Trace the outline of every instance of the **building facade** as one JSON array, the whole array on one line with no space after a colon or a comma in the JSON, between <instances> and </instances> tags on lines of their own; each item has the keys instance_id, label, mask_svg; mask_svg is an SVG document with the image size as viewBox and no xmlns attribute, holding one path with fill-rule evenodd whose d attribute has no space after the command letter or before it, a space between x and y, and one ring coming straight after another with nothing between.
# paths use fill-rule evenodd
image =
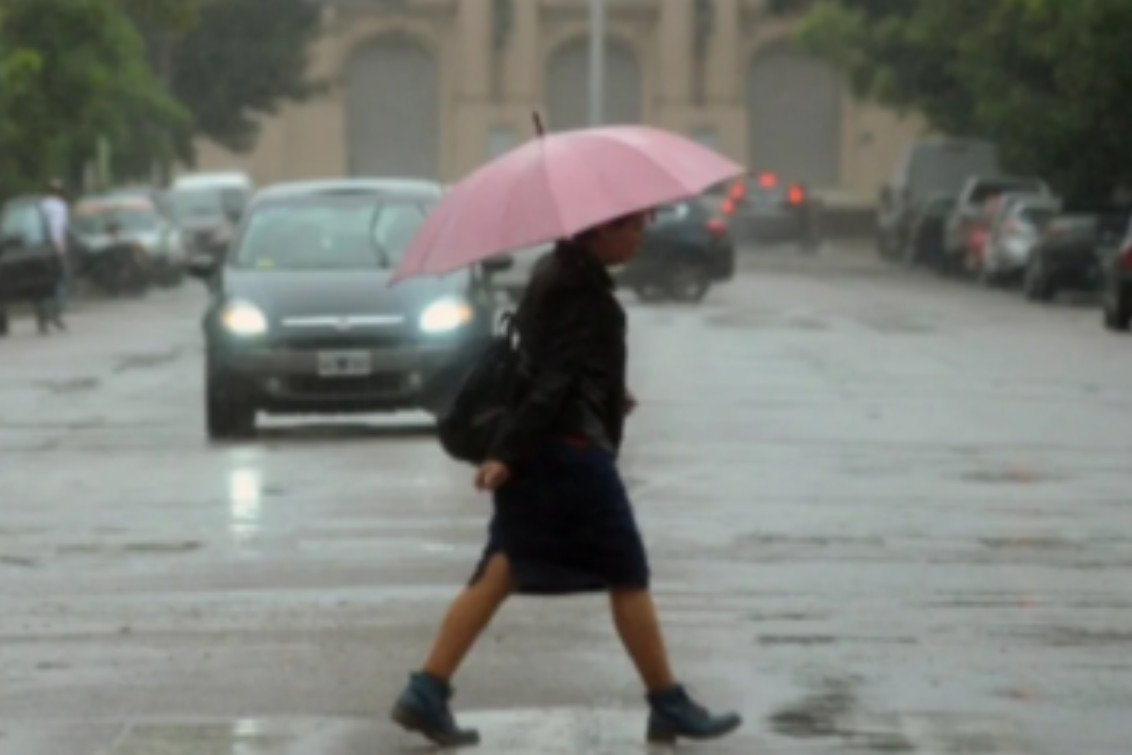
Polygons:
<instances>
[{"instance_id":1,"label":"building facade","mask_svg":"<svg viewBox=\"0 0 1132 755\"><path fill-rule=\"evenodd\" d=\"M264 122L262 135L253 153L236 156L205 142L198 146L198 169L244 168L261 183L321 176L375 174L425 176L450 181L533 135L532 112L540 113L550 130L587 125L588 7L586 0L323 0L321 34L312 51L312 78L326 85L319 98L285 106ZM608 123L643 122L685 133L758 170L771 170L848 198L871 200L919 131L920 124L851 97L837 72L800 51L792 39L796 21L769 14L763 0L608 0L605 118Z\"/></svg>"}]
</instances>

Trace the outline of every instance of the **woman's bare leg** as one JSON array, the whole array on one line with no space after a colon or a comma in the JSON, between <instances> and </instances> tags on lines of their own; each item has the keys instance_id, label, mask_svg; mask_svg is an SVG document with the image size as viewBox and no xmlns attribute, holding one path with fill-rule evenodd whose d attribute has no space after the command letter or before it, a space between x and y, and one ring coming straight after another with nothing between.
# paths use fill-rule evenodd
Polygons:
<instances>
[{"instance_id":1,"label":"woman's bare leg","mask_svg":"<svg viewBox=\"0 0 1132 755\"><path fill-rule=\"evenodd\" d=\"M650 592L646 590L613 590L610 594L613 619L619 635L629 655L649 692L654 693L669 689L676 685L670 665L655 606Z\"/></svg>"},{"instance_id":2,"label":"woman's bare leg","mask_svg":"<svg viewBox=\"0 0 1132 755\"><path fill-rule=\"evenodd\" d=\"M484 628L488 625L498 609L514 589L510 565L505 555L499 553L490 560L479 580L466 588L453 602L443 622L423 671L431 676L444 681L450 680Z\"/></svg>"}]
</instances>

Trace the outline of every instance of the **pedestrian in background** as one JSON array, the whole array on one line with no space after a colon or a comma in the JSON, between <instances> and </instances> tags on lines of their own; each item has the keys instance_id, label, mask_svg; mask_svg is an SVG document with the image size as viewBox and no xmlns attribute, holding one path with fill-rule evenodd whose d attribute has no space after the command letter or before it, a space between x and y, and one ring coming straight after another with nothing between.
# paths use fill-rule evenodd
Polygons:
<instances>
[{"instance_id":1,"label":"pedestrian in background","mask_svg":"<svg viewBox=\"0 0 1132 755\"><path fill-rule=\"evenodd\" d=\"M65 196L65 188L62 181L54 180L48 183L45 197L41 203L41 208L47 220L49 235L59 259L60 272L59 279L54 295L45 302L41 302L37 310L41 331L45 333L49 325L54 325L58 330L65 331L66 327L63 317L69 293L70 279L70 262L68 254L68 239L70 212Z\"/></svg>"},{"instance_id":2,"label":"pedestrian in background","mask_svg":"<svg viewBox=\"0 0 1132 755\"><path fill-rule=\"evenodd\" d=\"M647 726L648 741L670 743L678 738L707 739L723 736L741 726L738 714L714 715L696 703L673 675L650 589L650 573L645 548L616 462L626 417L636 403L626 387L626 315L614 294L614 283L606 268L627 263L642 246L648 213L638 213L612 221L559 244L533 275L516 321L524 351L531 364L531 386L518 406L512 408L475 480L477 489L494 493L494 513L484 554L468 585L450 608L423 669L413 674L391 713L397 723L445 747L479 743L479 732L459 728L450 710L451 679L477 638L511 594L551 596L600 591L609 594L614 625L646 688L650 714Z\"/></svg>"}]
</instances>

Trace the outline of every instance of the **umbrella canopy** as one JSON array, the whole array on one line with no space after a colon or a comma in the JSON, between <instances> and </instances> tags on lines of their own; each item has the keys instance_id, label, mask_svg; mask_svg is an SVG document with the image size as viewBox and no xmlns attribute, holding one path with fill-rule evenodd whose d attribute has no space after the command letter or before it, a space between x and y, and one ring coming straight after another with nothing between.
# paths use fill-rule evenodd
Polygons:
<instances>
[{"instance_id":1,"label":"umbrella canopy","mask_svg":"<svg viewBox=\"0 0 1132 755\"><path fill-rule=\"evenodd\" d=\"M568 238L611 219L700 194L706 189L745 172L744 167L678 134L650 127L620 126L577 130L542 135L480 168L456 185L438 204L410 245L394 277L394 282L415 276L442 275L514 250Z\"/></svg>"}]
</instances>

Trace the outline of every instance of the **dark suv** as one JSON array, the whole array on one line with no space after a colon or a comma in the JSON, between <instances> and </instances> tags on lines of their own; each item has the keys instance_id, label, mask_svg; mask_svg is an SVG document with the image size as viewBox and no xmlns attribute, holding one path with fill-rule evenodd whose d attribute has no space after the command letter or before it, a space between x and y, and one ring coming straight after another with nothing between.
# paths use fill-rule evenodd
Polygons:
<instances>
[{"instance_id":1,"label":"dark suv","mask_svg":"<svg viewBox=\"0 0 1132 755\"><path fill-rule=\"evenodd\" d=\"M60 259L51 241L46 217L41 208L37 197L20 197L7 202L0 214L0 336L7 335L9 328L8 305L20 302L40 302L50 297L54 292L62 272Z\"/></svg>"}]
</instances>

